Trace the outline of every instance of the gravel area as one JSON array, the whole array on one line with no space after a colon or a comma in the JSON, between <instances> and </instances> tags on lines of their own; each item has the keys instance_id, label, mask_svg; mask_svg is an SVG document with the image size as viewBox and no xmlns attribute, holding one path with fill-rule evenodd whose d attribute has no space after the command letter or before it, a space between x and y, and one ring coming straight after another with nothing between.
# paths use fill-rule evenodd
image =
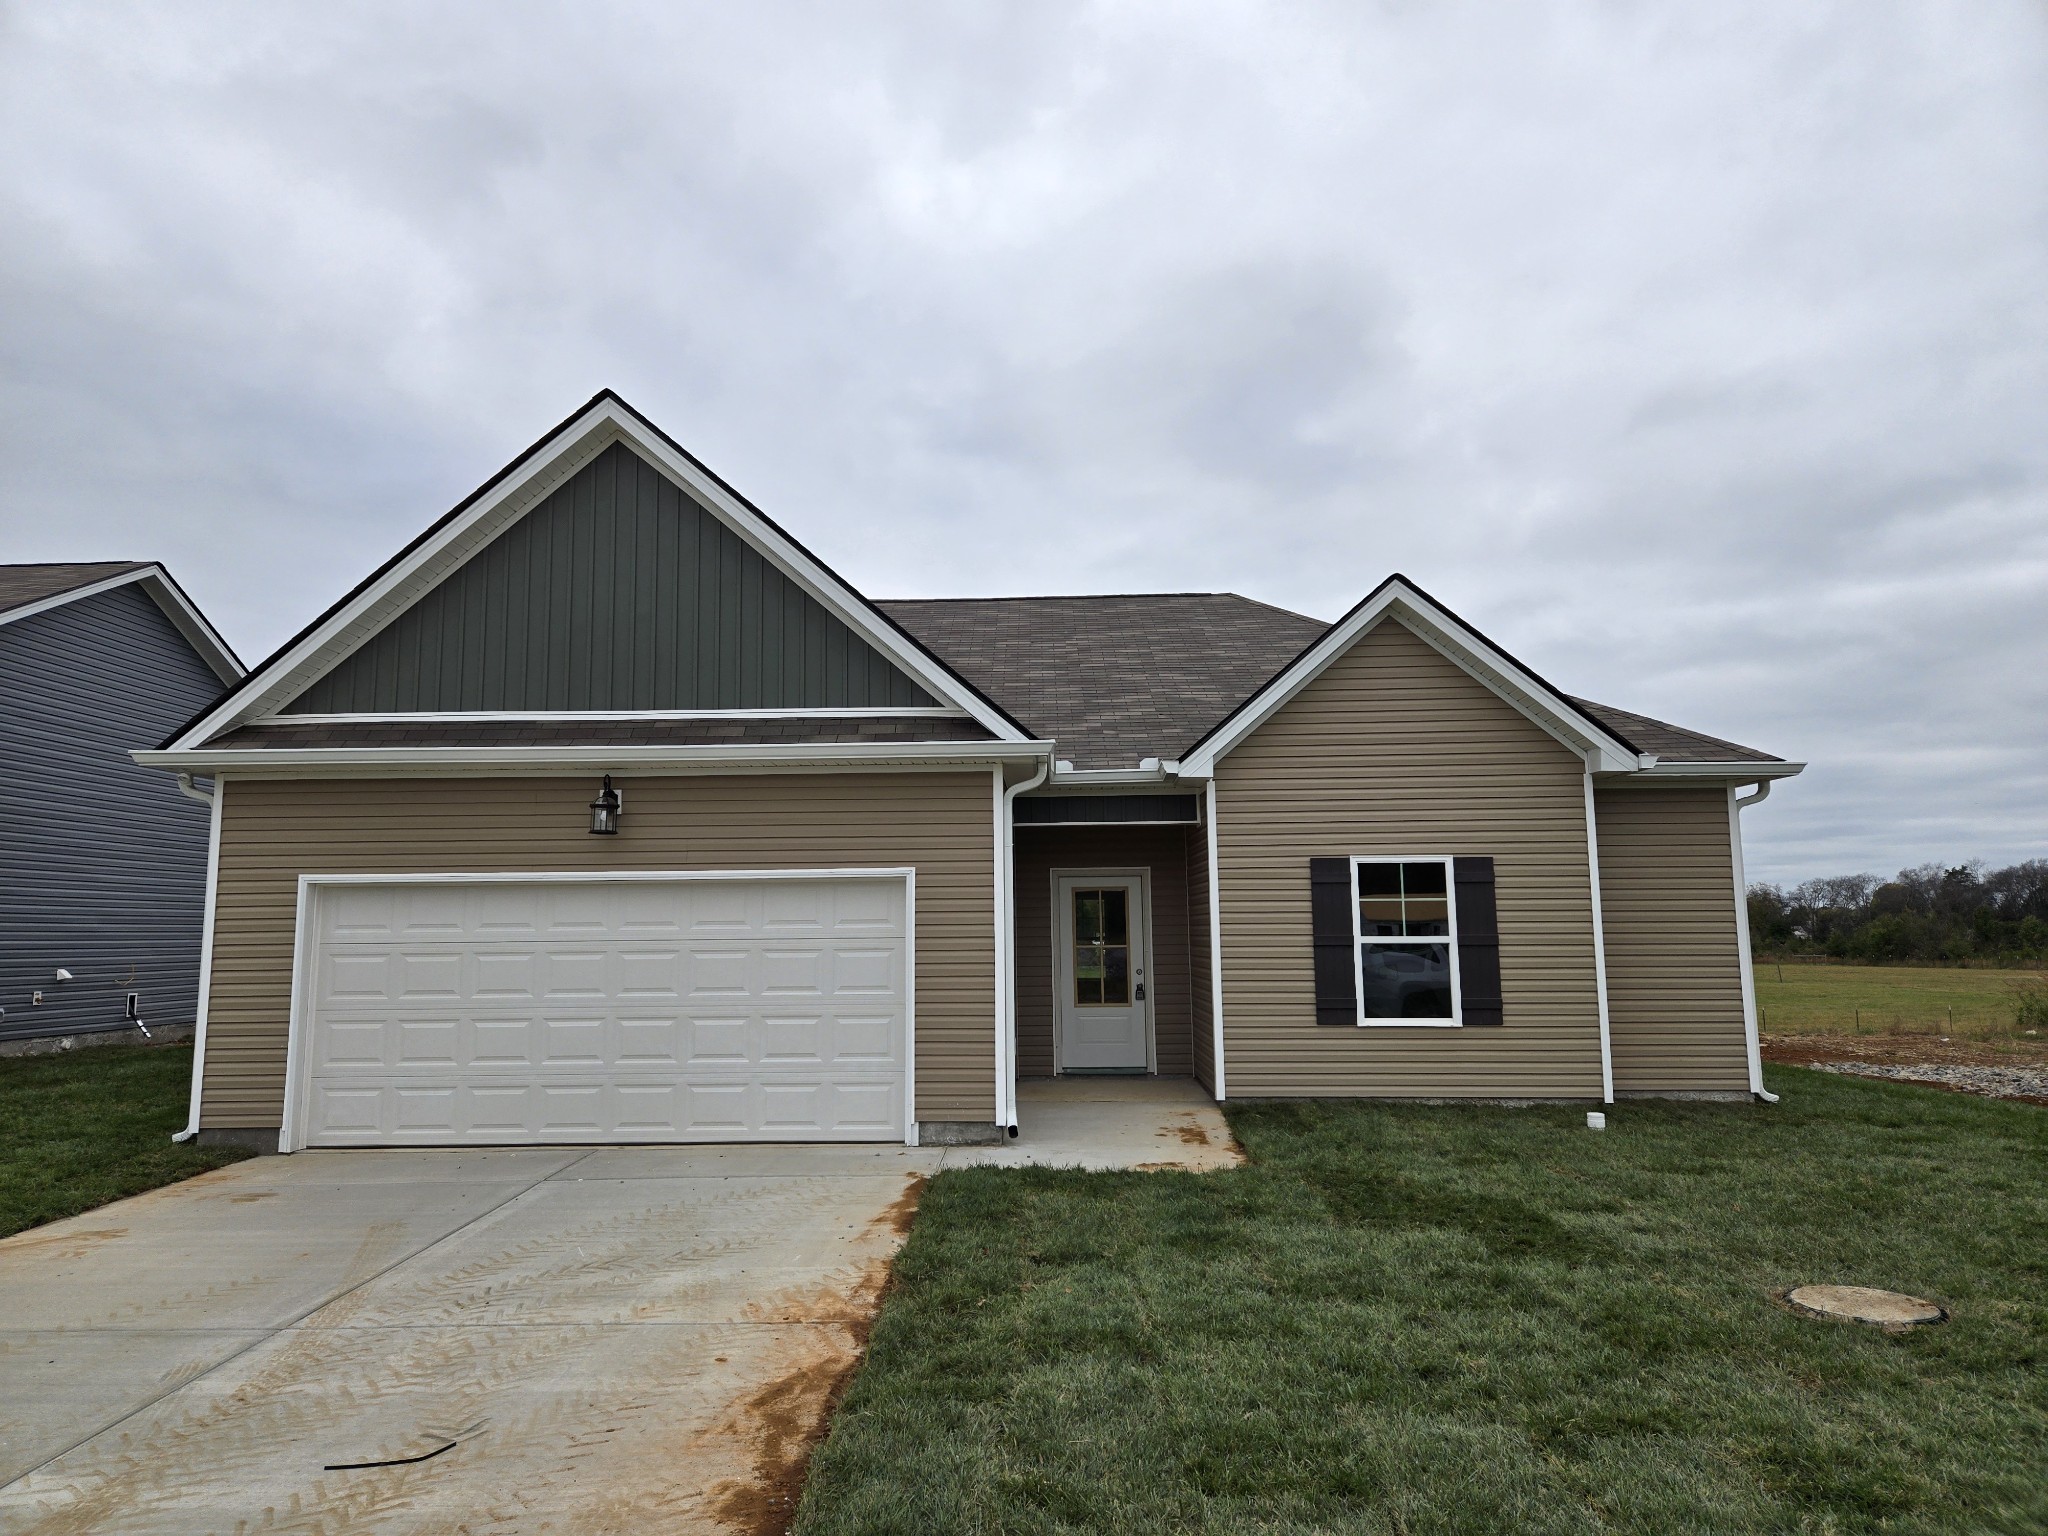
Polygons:
<instances>
[{"instance_id":1,"label":"gravel area","mask_svg":"<svg viewBox=\"0 0 2048 1536\"><path fill-rule=\"evenodd\" d=\"M1931 1084L1986 1096L2048 1101L2048 1068L2033 1066L1993 1066L1933 1064L1885 1064L1857 1061L1812 1063L1814 1069L1842 1074Z\"/></svg>"}]
</instances>

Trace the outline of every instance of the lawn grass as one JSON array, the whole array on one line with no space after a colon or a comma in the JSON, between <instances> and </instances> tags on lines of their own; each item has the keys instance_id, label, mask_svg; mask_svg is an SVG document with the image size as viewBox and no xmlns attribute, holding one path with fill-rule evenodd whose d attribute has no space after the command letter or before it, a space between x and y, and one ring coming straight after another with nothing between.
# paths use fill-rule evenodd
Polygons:
<instances>
[{"instance_id":1,"label":"lawn grass","mask_svg":"<svg viewBox=\"0 0 2048 1536\"><path fill-rule=\"evenodd\" d=\"M1767 1034L1932 1034L1964 1039L2009 1038L2016 1034L2015 987L2042 979L2040 971L1759 962L1754 968L1761 1031Z\"/></svg>"},{"instance_id":2,"label":"lawn grass","mask_svg":"<svg viewBox=\"0 0 2048 1536\"><path fill-rule=\"evenodd\" d=\"M0 1058L0 1236L90 1209L106 1202L189 1177L250 1155L245 1149L172 1144L170 1137L185 1124L192 1057L190 1046L139 1047L123 1044L58 1055Z\"/></svg>"},{"instance_id":3,"label":"lawn grass","mask_svg":"<svg viewBox=\"0 0 2048 1536\"><path fill-rule=\"evenodd\" d=\"M969 1169L942 1173L928 1189L859 1374L814 1462L795 1528L803 1536L909 1532L1636 1533L2043 1531L2048 1517L2048 1112L1921 1089L1772 1068L1779 1106L1626 1103L1594 1134L1578 1110L1331 1104L1245 1106L1229 1112L1252 1163L1212 1175ZM1932 1297L1955 1309L1953 1322L1901 1336L1793 1317L1771 1294L1799 1282L1863 1282Z\"/></svg>"}]
</instances>

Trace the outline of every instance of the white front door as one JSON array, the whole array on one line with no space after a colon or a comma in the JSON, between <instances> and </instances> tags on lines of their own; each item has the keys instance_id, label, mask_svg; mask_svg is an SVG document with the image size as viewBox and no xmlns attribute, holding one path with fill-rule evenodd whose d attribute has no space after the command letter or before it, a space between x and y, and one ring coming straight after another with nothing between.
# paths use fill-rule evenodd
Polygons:
<instances>
[{"instance_id":1,"label":"white front door","mask_svg":"<svg viewBox=\"0 0 2048 1536\"><path fill-rule=\"evenodd\" d=\"M292 1065L299 1080L294 1143L309 1146L903 1139L907 1130L911 916L903 877L821 872L735 877L424 879L336 879L312 883L306 900L301 1016Z\"/></svg>"},{"instance_id":2,"label":"white front door","mask_svg":"<svg viewBox=\"0 0 2048 1536\"><path fill-rule=\"evenodd\" d=\"M1056 878L1055 904L1060 1066L1061 1071L1146 1071L1150 1069L1146 879L1140 872L1062 874Z\"/></svg>"}]
</instances>

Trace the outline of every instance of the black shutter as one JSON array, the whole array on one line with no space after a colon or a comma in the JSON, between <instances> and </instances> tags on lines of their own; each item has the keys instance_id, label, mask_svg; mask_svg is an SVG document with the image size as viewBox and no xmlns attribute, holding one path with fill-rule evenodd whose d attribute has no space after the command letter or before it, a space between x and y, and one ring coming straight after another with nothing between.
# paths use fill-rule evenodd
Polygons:
<instances>
[{"instance_id":1,"label":"black shutter","mask_svg":"<svg viewBox=\"0 0 2048 1536\"><path fill-rule=\"evenodd\" d=\"M1463 1023L1469 1026L1501 1026L1504 1022L1495 887L1494 860L1490 857L1456 857L1453 862L1456 903L1456 933Z\"/></svg>"},{"instance_id":2,"label":"black shutter","mask_svg":"<svg viewBox=\"0 0 2048 1536\"><path fill-rule=\"evenodd\" d=\"M1349 857L1313 857L1309 862L1316 1015L1318 1025L1356 1025L1358 1021L1355 972L1352 864Z\"/></svg>"}]
</instances>

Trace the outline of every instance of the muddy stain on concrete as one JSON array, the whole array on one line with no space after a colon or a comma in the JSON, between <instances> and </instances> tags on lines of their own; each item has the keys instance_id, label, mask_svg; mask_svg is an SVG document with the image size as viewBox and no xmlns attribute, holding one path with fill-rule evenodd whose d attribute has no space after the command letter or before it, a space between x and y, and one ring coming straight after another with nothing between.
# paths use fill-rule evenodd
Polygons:
<instances>
[{"instance_id":1,"label":"muddy stain on concrete","mask_svg":"<svg viewBox=\"0 0 2048 1536\"><path fill-rule=\"evenodd\" d=\"M1213 1144L1209 1131L1194 1115L1187 1115L1180 1122L1157 1133L1161 1137L1175 1136L1185 1145L1193 1147L1207 1147Z\"/></svg>"},{"instance_id":2,"label":"muddy stain on concrete","mask_svg":"<svg viewBox=\"0 0 2048 1536\"><path fill-rule=\"evenodd\" d=\"M31 1232L0 1241L0 1259L33 1252L45 1259L52 1257L64 1258L81 1256L97 1244L127 1236L128 1229L124 1227L107 1227L43 1233Z\"/></svg>"},{"instance_id":3,"label":"muddy stain on concrete","mask_svg":"<svg viewBox=\"0 0 2048 1536\"><path fill-rule=\"evenodd\" d=\"M807 1313L814 1326L802 1329L798 1360L745 1401L714 1433L740 1442L752 1460L750 1479L713 1486L710 1512L730 1530L745 1536L784 1536L794 1519L814 1452L823 1441L837 1407L865 1355L873 1325L893 1276L893 1255L863 1264L855 1280L842 1289L826 1287L773 1299L764 1310ZM869 1223L900 1238L908 1235L928 1179L922 1174L908 1178L904 1192Z\"/></svg>"}]
</instances>

